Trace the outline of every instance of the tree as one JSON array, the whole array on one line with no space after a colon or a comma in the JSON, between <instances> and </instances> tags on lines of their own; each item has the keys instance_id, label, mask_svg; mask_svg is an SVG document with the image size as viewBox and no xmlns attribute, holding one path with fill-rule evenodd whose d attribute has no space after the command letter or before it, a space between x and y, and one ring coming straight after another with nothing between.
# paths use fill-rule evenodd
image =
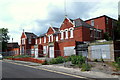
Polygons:
<instances>
[{"instance_id":1,"label":"tree","mask_svg":"<svg viewBox=\"0 0 120 80\"><path fill-rule=\"evenodd\" d=\"M0 29L0 33L1 37L0 35L0 41L2 46L2 50L3 52L6 51L7 47L8 40L10 39L8 35L8 33L9 33L7 28L5 29L6 28L2 28Z\"/></svg>"},{"instance_id":2,"label":"tree","mask_svg":"<svg viewBox=\"0 0 120 80\"><path fill-rule=\"evenodd\" d=\"M119 19L116 23L115 27L114 28L114 40L120 40L120 21Z\"/></svg>"},{"instance_id":3,"label":"tree","mask_svg":"<svg viewBox=\"0 0 120 80\"><path fill-rule=\"evenodd\" d=\"M105 40L110 41L108 40L112 40L112 38L110 37L108 32L105 32L104 35Z\"/></svg>"}]
</instances>

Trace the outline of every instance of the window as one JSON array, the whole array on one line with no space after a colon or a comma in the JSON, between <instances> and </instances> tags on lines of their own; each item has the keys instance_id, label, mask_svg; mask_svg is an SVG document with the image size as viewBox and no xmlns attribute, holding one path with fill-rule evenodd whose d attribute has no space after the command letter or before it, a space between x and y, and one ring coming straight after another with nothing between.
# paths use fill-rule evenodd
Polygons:
<instances>
[{"instance_id":1,"label":"window","mask_svg":"<svg viewBox=\"0 0 120 80\"><path fill-rule=\"evenodd\" d=\"M31 39L29 37L28 42L30 45L31 43Z\"/></svg>"},{"instance_id":2,"label":"window","mask_svg":"<svg viewBox=\"0 0 120 80\"><path fill-rule=\"evenodd\" d=\"M91 20L91 26L94 26L94 20Z\"/></svg>"},{"instance_id":3,"label":"window","mask_svg":"<svg viewBox=\"0 0 120 80\"><path fill-rule=\"evenodd\" d=\"M37 38L36 40L36 45L37 43Z\"/></svg>"},{"instance_id":4,"label":"window","mask_svg":"<svg viewBox=\"0 0 120 80\"><path fill-rule=\"evenodd\" d=\"M108 24L109 20L110 19L106 18L106 24Z\"/></svg>"},{"instance_id":5,"label":"window","mask_svg":"<svg viewBox=\"0 0 120 80\"><path fill-rule=\"evenodd\" d=\"M61 41L63 38L63 31L61 31Z\"/></svg>"},{"instance_id":6,"label":"window","mask_svg":"<svg viewBox=\"0 0 120 80\"><path fill-rule=\"evenodd\" d=\"M45 46L43 46L43 53L46 54L47 52L47 47Z\"/></svg>"},{"instance_id":7,"label":"window","mask_svg":"<svg viewBox=\"0 0 120 80\"><path fill-rule=\"evenodd\" d=\"M41 45L41 39L40 37L40 42L39 42Z\"/></svg>"},{"instance_id":8,"label":"window","mask_svg":"<svg viewBox=\"0 0 120 80\"><path fill-rule=\"evenodd\" d=\"M52 43L53 41L53 35L51 35Z\"/></svg>"},{"instance_id":9,"label":"window","mask_svg":"<svg viewBox=\"0 0 120 80\"><path fill-rule=\"evenodd\" d=\"M34 54L34 49L31 49L31 54Z\"/></svg>"},{"instance_id":10,"label":"window","mask_svg":"<svg viewBox=\"0 0 120 80\"><path fill-rule=\"evenodd\" d=\"M46 36L44 36L44 43L46 43Z\"/></svg>"},{"instance_id":11,"label":"window","mask_svg":"<svg viewBox=\"0 0 120 80\"><path fill-rule=\"evenodd\" d=\"M90 37L93 37L92 30L90 30Z\"/></svg>"},{"instance_id":12,"label":"window","mask_svg":"<svg viewBox=\"0 0 120 80\"><path fill-rule=\"evenodd\" d=\"M22 44L25 44L25 38L22 38Z\"/></svg>"},{"instance_id":13,"label":"window","mask_svg":"<svg viewBox=\"0 0 120 80\"><path fill-rule=\"evenodd\" d=\"M66 35L65 39L68 39L68 30L65 30L65 37Z\"/></svg>"},{"instance_id":14,"label":"window","mask_svg":"<svg viewBox=\"0 0 120 80\"><path fill-rule=\"evenodd\" d=\"M56 41L58 41L58 34L56 37Z\"/></svg>"},{"instance_id":15,"label":"window","mask_svg":"<svg viewBox=\"0 0 120 80\"><path fill-rule=\"evenodd\" d=\"M73 38L73 29L70 29L70 38Z\"/></svg>"},{"instance_id":16,"label":"window","mask_svg":"<svg viewBox=\"0 0 120 80\"><path fill-rule=\"evenodd\" d=\"M48 42L50 42L50 34L48 37Z\"/></svg>"}]
</instances>

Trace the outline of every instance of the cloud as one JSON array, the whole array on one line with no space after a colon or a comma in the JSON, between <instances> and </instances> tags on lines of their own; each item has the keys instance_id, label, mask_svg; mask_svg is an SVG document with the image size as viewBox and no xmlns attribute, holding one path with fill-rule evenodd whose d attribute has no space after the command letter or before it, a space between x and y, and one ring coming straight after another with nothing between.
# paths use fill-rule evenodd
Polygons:
<instances>
[{"instance_id":1,"label":"cloud","mask_svg":"<svg viewBox=\"0 0 120 80\"><path fill-rule=\"evenodd\" d=\"M46 32L50 25L57 27L61 27L60 26L64 18L65 12L65 0L0 0L0 24L1 28L4 27L4 28L8 28L10 33L8 34L12 36L10 37L15 39L13 40L16 41L20 43L20 37L24 28L26 32L32 32L38 35L42 34ZM84 20L99 16L103 15L107 15L116 19L117 19L117 4L118 0L115 0L114 2L111 0L83 0L66 0L66 11L69 18L75 19L79 17Z\"/></svg>"}]
</instances>

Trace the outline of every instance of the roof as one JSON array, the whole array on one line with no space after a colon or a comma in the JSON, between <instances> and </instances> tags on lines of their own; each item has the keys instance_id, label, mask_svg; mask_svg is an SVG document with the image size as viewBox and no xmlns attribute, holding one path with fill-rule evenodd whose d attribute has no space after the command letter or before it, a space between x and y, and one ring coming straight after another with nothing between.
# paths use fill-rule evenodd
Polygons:
<instances>
[{"instance_id":1,"label":"roof","mask_svg":"<svg viewBox=\"0 0 120 80\"><path fill-rule=\"evenodd\" d=\"M43 37L47 34L45 32L44 34L42 34L38 37Z\"/></svg>"},{"instance_id":2,"label":"roof","mask_svg":"<svg viewBox=\"0 0 120 80\"><path fill-rule=\"evenodd\" d=\"M37 38L37 37L34 33L26 32L25 33L28 39L29 38Z\"/></svg>"},{"instance_id":3,"label":"roof","mask_svg":"<svg viewBox=\"0 0 120 80\"><path fill-rule=\"evenodd\" d=\"M56 32L59 31L59 28L55 27L52 27Z\"/></svg>"},{"instance_id":4,"label":"roof","mask_svg":"<svg viewBox=\"0 0 120 80\"><path fill-rule=\"evenodd\" d=\"M99 18L103 17L107 17L116 21L117 21L117 20L105 15L104 15L97 17L86 20L84 21L87 21Z\"/></svg>"},{"instance_id":5,"label":"roof","mask_svg":"<svg viewBox=\"0 0 120 80\"><path fill-rule=\"evenodd\" d=\"M73 20L75 21L75 27L80 27L81 26L89 28L93 27L92 26L82 20L83 19L78 18L78 19Z\"/></svg>"},{"instance_id":6,"label":"roof","mask_svg":"<svg viewBox=\"0 0 120 80\"><path fill-rule=\"evenodd\" d=\"M19 48L18 42L13 42L11 43L7 43L7 48Z\"/></svg>"}]
</instances>

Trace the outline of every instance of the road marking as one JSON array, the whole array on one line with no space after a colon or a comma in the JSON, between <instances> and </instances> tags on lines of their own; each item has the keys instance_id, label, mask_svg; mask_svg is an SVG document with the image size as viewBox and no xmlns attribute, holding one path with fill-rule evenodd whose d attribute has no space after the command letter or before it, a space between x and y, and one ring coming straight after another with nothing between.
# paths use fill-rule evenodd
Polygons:
<instances>
[{"instance_id":1,"label":"road marking","mask_svg":"<svg viewBox=\"0 0 120 80\"><path fill-rule=\"evenodd\" d=\"M88 80L88 78L76 75L71 74L58 71L51 70L43 68L38 68L36 67L23 64L13 63L15 62L4 61L6 62L18 65L20 65L32 68L38 69L50 72L52 72L60 74L66 75L78 78L83 78ZM90 80L95 80L93 79L89 79Z\"/></svg>"}]
</instances>

